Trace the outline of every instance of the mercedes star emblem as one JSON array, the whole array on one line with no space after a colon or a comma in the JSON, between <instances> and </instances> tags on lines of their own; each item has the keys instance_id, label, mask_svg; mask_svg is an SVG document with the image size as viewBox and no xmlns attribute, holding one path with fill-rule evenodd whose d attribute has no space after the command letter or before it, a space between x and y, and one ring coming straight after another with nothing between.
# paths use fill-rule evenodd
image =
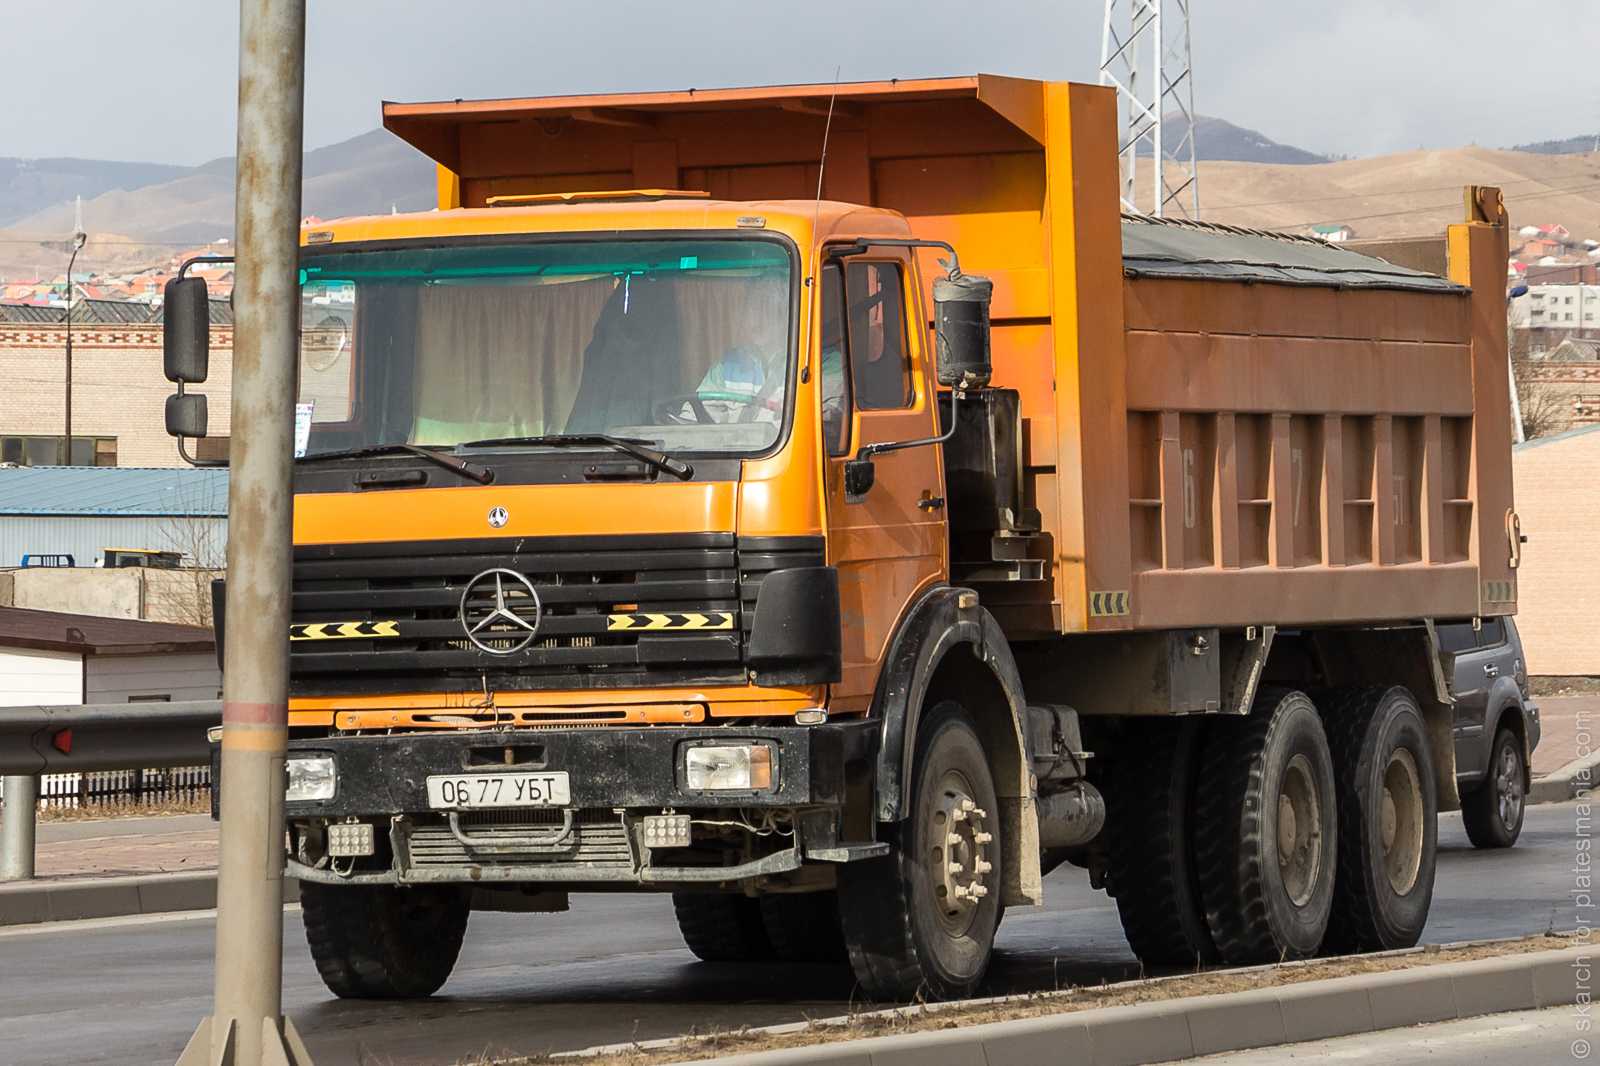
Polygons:
<instances>
[{"instance_id":1,"label":"mercedes star emblem","mask_svg":"<svg viewBox=\"0 0 1600 1066\"><path fill-rule=\"evenodd\" d=\"M522 574L511 569L495 568L476 574L463 590L458 615L469 641L481 651L498 656L510 655L523 650L534 640L540 625L542 605L534 585Z\"/></svg>"},{"instance_id":2,"label":"mercedes star emblem","mask_svg":"<svg viewBox=\"0 0 1600 1066\"><path fill-rule=\"evenodd\" d=\"M500 528L505 526L508 521L508 513L506 509L502 507L497 506L490 509L488 516L488 524L493 528Z\"/></svg>"}]
</instances>

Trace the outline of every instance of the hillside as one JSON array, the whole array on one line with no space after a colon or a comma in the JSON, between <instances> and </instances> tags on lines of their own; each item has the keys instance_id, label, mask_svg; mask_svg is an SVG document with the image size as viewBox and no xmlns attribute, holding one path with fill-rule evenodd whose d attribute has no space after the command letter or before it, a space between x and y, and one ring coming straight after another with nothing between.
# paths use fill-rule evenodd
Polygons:
<instances>
[{"instance_id":1,"label":"hillside","mask_svg":"<svg viewBox=\"0 0 1600 1066\"><path fill-rule=\"evenodd\" d=\"M1558 140L1551 140L1515 146L1512 150L1540 154L1580 154L1600 151L1600 134L1586 134Z\"/></svg>"},{"instance_id":2,"label":"hillside","mask_svg":"<svg viewBox=\"0 0 1600 1066\"><path fill-rule=\"evenodd\" d=\"M1296 147L1277 142L1256 130L1241 127L1222 119L1198 114L1195 120L1196 158L1203 161L1232 161L1297 165L1329 162L1328 157ZM1171 146L1179 144L1188 126L1179 115L1169 114L1164 120L1162 133L1165 144Z\"/></svg>"},{"instance_id":3,"label":"hillside","mask_svg":"<svg viewBox=\"0 0 1600 1066\"><path fill-rule=\"evenodd\" d=\"M434 166L416 151L383 130L375 131L305 154L303 213L328 217L390 210L391 205L407 210L432 206ZM83 202L85 224L88 229L112 228L153 242L196 243L232 235L235 160L228 156L185 171L170 179L131 189L115 189ZM26 214L7 225L11 230L32 235L70 232L72 208L65 203Z\"/></svg>"},{"instance_id":4,"label":"hillside","mask_svg":"<svg viewBox=\"0 0 1600 1066\"><path fill-rule=\"evenodd\" d=\"M7 226L40 210L67 203L78 195L88 200L114 189L134 189L160 182L170 181L190 171L190 167L160 164L65 158L45 158L33 159L0 157L0 226Z\"/></svg>"},{"instance_id":5,"label":"hillside","mask_svg":"<svg viewBox=\"0 0 1600 1066\"><path fill-rule=\"evenodd\" d=\"M1505 193L1513 227L1531 223L1561 223L1579 237L1600 237L1600 157L1577 155L1552 155L1474 147L1460 149L1417 151L1370 158L1308 165L1270 165L1217 161L1200 163L1202 214L1208 220L1250 227L1301 230L1317 222L1350 224L1359 238L1384 238L1434 233L1463 218L1462 189L1467 184L1499 185Z\"/></svg>"}]
</instances>

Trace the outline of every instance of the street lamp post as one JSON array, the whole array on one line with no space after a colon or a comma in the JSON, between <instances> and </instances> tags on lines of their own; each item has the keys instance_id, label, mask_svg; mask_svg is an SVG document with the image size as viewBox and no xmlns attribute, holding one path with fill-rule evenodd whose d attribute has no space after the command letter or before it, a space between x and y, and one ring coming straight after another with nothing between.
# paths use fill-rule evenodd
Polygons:
<instances>
[{"instance_id":1,"label":"street lamp post","mask_svg":"<svg viewBox=\"0 0 1600 1066\"><path fill-rule=\"evenodd\" d=\"M65 325L65 433L60 452L60 465L71 465L72 419L72 321L73 271L77 254L86 242L86 234L80 227L73 235L73 245L66 277L66 297L67 303Z\"/></svg>"}]
</instances>

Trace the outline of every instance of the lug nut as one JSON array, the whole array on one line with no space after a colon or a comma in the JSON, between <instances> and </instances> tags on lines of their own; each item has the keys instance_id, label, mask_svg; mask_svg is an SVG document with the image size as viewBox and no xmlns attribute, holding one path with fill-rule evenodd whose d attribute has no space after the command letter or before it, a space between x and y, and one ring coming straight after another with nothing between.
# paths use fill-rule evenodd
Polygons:
<instances>
[{"instance_id":1,"label":"lug nut","mask_svg":"<svg viewBox=\"0 0 1600 1066\"><path fill-rule=\"evenodd\" d=\"M973 899L980 899L984 897L988 894L988 889L983 884L973 884L968 890L968 895Z\"/></svg>"},{"instance_id":2,"label":"lug nut","mask_svg":"<svg viewBox=\"0 0 1600 1066\"><path fill-rule=\"evenodd\" d=\"M973 840L975 844L980 845L989 844L993 839L993 835L987 832L980 831L973 833Z\"/></svg>"},{"instance_id":3,"label":"lug nut","mask_svg":"<svg viewBox=\"0 0 1600 1066\"><path fill-rule=\"evenodd\" d=\"M991 863L980 858L975 860L974 867L975 874L981 875L990 872L993 868Z\"/></svg>"}]
</instances>

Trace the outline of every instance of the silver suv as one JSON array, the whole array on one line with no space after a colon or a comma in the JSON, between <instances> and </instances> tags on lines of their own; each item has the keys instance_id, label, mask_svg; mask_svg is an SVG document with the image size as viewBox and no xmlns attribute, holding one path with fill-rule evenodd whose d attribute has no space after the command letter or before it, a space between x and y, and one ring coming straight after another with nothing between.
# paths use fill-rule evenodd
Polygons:
<instances>
[{"instance_id":1,"label":"silver suv","mask_svg":"<svg viewBox=\"0 0 1600 1066\"><path fill-rule=\"evenodd\" d=\"M1529 762L1540 737L1539 709L1531 697L1521 643L1512 618L1483 618L1477 630L1471 623L1447 623L1436 626L1441 651L1447 654L1447 671L1455 698L1454 743L1464 825L1470 841L1479 848L1512 847L1520 833L1530 777Z\"/></svg>"}]
</instances>

